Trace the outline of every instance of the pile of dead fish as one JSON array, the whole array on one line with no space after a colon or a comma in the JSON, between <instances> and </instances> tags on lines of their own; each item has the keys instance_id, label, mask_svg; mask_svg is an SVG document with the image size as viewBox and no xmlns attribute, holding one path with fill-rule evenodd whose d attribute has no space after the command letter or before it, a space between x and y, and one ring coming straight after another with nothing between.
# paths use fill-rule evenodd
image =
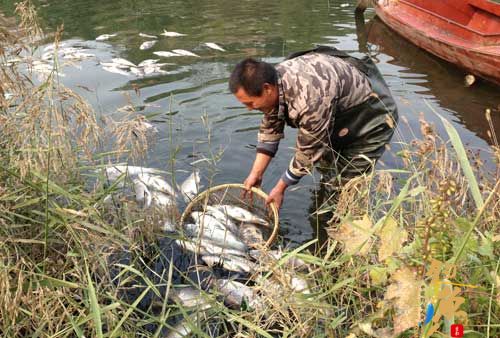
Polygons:
<instances>
[{"instance_id":1,"label":"pile of dead fish","mask_svg":"<svg viewBox=\"0 0 500 338\"><path fill-rule=\"evenodd\" d=\"M270 231L270 224L266 219L262 218L239 206L219 204L220 205L208 205L203 211L195 211L191 213L192 222L183 225L185 239L177 242L188 250L196 253L209 266L218 265L229 271L252 273L256 271L256 267L250 249L265 244L265 233Z\"/></svg>"},{"instance_id":2,"label":"pile of dead fish","mask_svg":"<svg viewBox=\"0 0 500 338\"><path fill-rule=\"evenodd\" d=\"M123 179L120 188L124 188L127 182L131 182L135 199L144 209L155 207L163 208L170 207L177 207L179 198L185 202L189 202L198 192L200 188L200 178L198 170L194 170L187 179L183 181L180 185L168 183L166 179L162 176L163 172L159 169L134 166L117 165L106 168L104 174L107 181L112 183L119 179ZM109 195L105 198L105 202L111 202L113 195ZM167 230L173 228L173 224L165 224Z\"/></svg>"},{"instance_id":3,"label":"pile of dead fish","mask_svg":"<svg viewBox=\"0 0 500 338\"><path fill-rule=\"evenodd\" d=\"M221 295L226 306L240 310L243 305L260 312L266 309L265 294L246 283L250 280L276 295L283 291L281 285L264 276L271 265L281 260L292 271L300 271L308 268L306 263L294 257L286 257L286 252L279 250L268 250L255 244L262 244L266 241L264 235L270 228L269 221L240 206L228 204L207 205L200 211L193 211L189 222L180 226L169 221L165 222L165 233L174 235L159 239L157 246L161 253L144 268L146 275L157 285L173 284L167 294L149 292L149 296L142 299L139 305L145 312L158 296L164 295L171 301L181 304L184 308L193 310L189 318L179 319L164 336L170 338L188 336L192 331L192 322L196 322L214 304L204 296L205 292ZM200 191L200 174L196 170L180 185L168 183L163 177L163 172L157 169L131 166L117 166L105 168L104 174L109 182L125 182L124 178L132 182L134 199L146 209L156 207L162 208L175 207L179 201L190 202ZM309 286L305 279L292 274L289 284L293 292L309 293ZM144 291L139 280L133 287L127 289L128 295L124 298L133 301ZM130 252L118 254L119 259L118 264L132 265ZM184 272L179 274L174 272L167 284L162 276L174 266L174 271ZM118 270L115 274L125 280L129 278ZM198 286L185 286L191 283Z\"/></svg>"}]
</instances>

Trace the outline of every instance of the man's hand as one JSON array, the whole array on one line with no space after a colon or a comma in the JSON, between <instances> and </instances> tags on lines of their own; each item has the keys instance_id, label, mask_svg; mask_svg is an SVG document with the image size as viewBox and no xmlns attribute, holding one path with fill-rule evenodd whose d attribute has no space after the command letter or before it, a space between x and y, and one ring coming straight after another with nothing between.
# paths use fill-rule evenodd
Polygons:
<instances>
[{"instance_id":1,"label":"man's hand","mask_svg":"<svg viewBox=\"0 0 500 338\"><path fill-rule=\"evenodd\" d=\"M260 187L262 183L262 175L251 173L250 173L246 180L244 182L245 188L247 191L251 189L253 187Z\"/></svg>"},{"instance_id":2,"label":"man's hand","mask_svg":"<svg viewBox=\"0 0 500 338\"><path fill-rule=\"evenodd\" d=\"M254 187L261 187L263 175L268 165L272 158L268 155L261 153L257 153L252 169L246 180L244 181L244 185L246 190L243 194L242 198L252 197L251 188Z\"/></svg>"},{"instance_id":3,"label":"man's hand","mask_svg":"<svg viewBox=\"0 0 500 338\"><path fill-rule=\"evenodd\" d=\"M285 182L281 179L280 179L274 188L270 192L266 201L267 204L274 203L278 209L278 211L281 207L284 198L284 194L287 187L288 187Z\"/></svg>"}]
</instances>

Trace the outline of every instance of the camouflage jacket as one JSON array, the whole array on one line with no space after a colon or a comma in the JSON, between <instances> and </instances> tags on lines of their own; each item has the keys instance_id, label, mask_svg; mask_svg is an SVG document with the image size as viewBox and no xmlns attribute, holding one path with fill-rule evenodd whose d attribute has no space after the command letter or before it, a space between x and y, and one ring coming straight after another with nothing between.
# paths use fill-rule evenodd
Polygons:
<instances>
[{"instance_id":1,"label":"camouflage jacket","mask_svg":"<svg viewBox=\"0 0 500 338\"><path fill-rule=\"evenodd\" d=\"M371 86L366 76L353 66L340 58L318 53L310 53L283 62L277 65L278 78L279 106L271 112L264 115L259 129L257 151L272 156L276 153L280 139L284 137L284 129L285 123L298 129L295 154L282 178L289 185L297 183L301 177L311 172L312 167L330 148L330 137L335 118L335 111L348 109L366 101L371 93Z\"/></svg>"}]
</instances>

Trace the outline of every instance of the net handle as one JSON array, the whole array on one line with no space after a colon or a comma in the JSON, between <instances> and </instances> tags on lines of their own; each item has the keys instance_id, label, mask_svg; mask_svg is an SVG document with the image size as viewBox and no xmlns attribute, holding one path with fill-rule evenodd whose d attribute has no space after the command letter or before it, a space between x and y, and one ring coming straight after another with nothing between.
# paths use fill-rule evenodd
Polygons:
<instances>
[{"instance_id":1,"label":"net handle","mask_svg":"<svg viewBox=\"0 0 500 338\"><path fill-rule=\"evenodd\" d=\"M206 198L211 194L217 191L226 189L231 188L238 188L246 190L245 185L237 183L231 184L224 184L212 187L198 194L187 206L181 217L180 222L181 226L183 226L185 220L190 214L193 207L199 202ZM268 248L274 242L277 236L279 228L279 215L278 210L274 202L269 204L273 217L274 223L272 232L268 239L264 245ZM251 187L251 191L259 196L265 200L267 199L268 195L263 191L259 188L255 187Z\"/></svg>"}]
</instances>

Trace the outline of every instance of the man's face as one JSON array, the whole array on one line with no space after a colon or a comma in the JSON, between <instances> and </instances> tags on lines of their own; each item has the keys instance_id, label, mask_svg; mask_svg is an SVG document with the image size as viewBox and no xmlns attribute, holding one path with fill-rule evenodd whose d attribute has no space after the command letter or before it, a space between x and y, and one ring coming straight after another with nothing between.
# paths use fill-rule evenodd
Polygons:
<instances>
[{"instance_id":1,"label":"man's face","mask_svg":"<svg viewBox=\"0 0 500 338\"><path fill-rule=\"evenodd\" d=\"M274 108L278 106L278 92L277 87L266 83L264 84L262 94L259 96L251 96L247 94L245 90L241 86L235 94L236 98L250 110L259 110L265 113L271 112Z\"/></svg>"}]
</instances>

